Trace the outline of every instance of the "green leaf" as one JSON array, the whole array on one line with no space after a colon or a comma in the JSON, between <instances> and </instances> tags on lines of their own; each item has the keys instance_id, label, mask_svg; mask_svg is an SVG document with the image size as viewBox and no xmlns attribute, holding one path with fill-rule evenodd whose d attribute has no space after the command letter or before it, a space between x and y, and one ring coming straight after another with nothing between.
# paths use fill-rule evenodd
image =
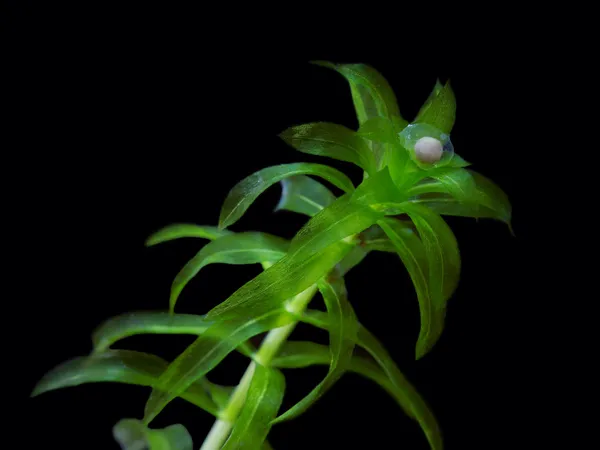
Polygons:
<instances>
[{"instance_id":1,"label":"green leaf","mask_svg":"<svg viewBox=\"0 0 600 450\"><path fill-rule=\"evenodd\" d=\"M280 200L275 210L287 210L307 215L311 217L335 201L335 197L330 190L317 181L307 176L301 175L293 177L287 178L281 181L282 191Z\"/></svg>"},{"instance_id":2,"label":"green leaf","mask_svg":"<svg viewBox=\"0 0 600 450\"><path fill-rule=\"evenodd\" d=\"M428 265L428 283L432 304L433 323L427 340L423 342L424 346L417 348L417 359L429 351L440 336L443 326L447 302L455 290L459 280L461 262L457 243L453 232L443 219L438 214L423 206L414 204L405 204L404 209L415 225L423 243Z\"/></svg>"},{"instance_id":3,"label":"green leaf","mask_svg":"<svg viewBox=\"0 0 600 450\"><path fill-rule=\"evenodd\" d=\"M455 123L456 105L456 101L454 93L448 81L441 89L436 88L420 112L417 119L413 123L426 123L435 127L449 135Z\"/></svg>"},{"instance_id":4,"label":"green leaf","mask_svg":"<svg viewBox=\"0 0 600 450\"><path fill-rule=\"evenodd\" d=\"M352 192L354 187L350 179L343 173L331 167L322 164L304 163L293 163L268 167L258 171L242 180L234 186L228 194L221 209L218 228L222 229L232 225L243 216L246 211L261 193L274 184L288 177L299 175L311 175L321 177L346 192Z\"/></svg>"},{"instance_id":5,"label":"green leaf","mask_svg":"<svg viewBox=\"0 0 600 450\"><path fill-rule=\"evenodd\" d=\"M124 350L110 350L98 355L75 358L62 363L51 370L37 383L31 395L33 397L49 391L88 383L103 382L115 382L143 386L154 386L162 373L166 370L168 363L157 356L140 352ZM211 384L206 380L202 379L188 386L179 396L189 402L216 416L218 415L218 408L208 395L205 388Z\"/></svg>"},{"instance_id":6,"label":"green leaf","mask_svg":"<svg viewBox=\"0 0 600 450\"><path fill-rule=\"evenodd\" d=\"M388 144L393 144L397 145L399 142L397 133L399 132L398 127L394 126L394 124L388 117L375 116L362 123L358 130L357 134L363 138L371 141Z\"/></svg>"},{"instance_id":7,"label":"green leaf","mask_svg":"<svg viewBox=\"0 0 600 450\"><path fill-rule=\"evenodd\" d=\"M315 122L292 127L285 130L279 135L286 143L301 152L308 154L329 157L335 159L352 163L360 167L368 173L374 172L376 164L374 156L365 140L354 131L338 124L323 122Z\"/></svg>"},{"instance_id":8,"label":"green leaf","mask_svg":"<svg viewBox=\"0 0 600 450\"><path fill-rule=\"evenodd\" d=\"M260 333L289 324L293 321L295 317L282 309L271 311L260 316L247 318L242 315L235 314L231 319L223 322L218 322L211 326L211 330L200 336L181 354L172 362L158 380L146 404L144 421L147 425L170 402L186 390L192 384L203 377L244 341Z\"/></svg>"},{"instance_id":9,"label":"green leaf","mask_svg":"<svg viewBox=\"0 0 600 450\"><path fill-rule=\"evenodd\" d=\"M375 211L361 201L355 201L349 194L345 194L313 217L303 226L292 240L287 256L300 260L304 256L311 255L342 239L346 238L362 231L376 222L384 214ZM371 194L365 192L364 197ZM365 183L370 183L371 178Z\"/></svg>"},{"instance_id":10,"label":"green leaf","mask_svg":"<svg viewBox=\"0 0 600 450\"><path fill-rule=\"evenodd\" d=\"M229 230L221 230L213 226L201 226L193 224L184 224L175 224L169 225L152 234L146 241L144 245L150 246L176 239L189 237L202 238L213 240L231 233Z\"/></svg>"},{"instance_id":11,"label":"green leaf","mask_svg":"<svg viewBox=\"0 0 600 450\"><path fill-rule=\"evenodd\" d=\"M428 262L424 246L418 238L415 239L414 233L408 228L400 226L398 222L389 218L377 222L394 245L399 256L407 270L415 287L420 310L421 326L416 348L417 359L423 356L433 345L441 333L441 318L437 315L431 290L429 284Z\"/></svg>"},{"instance_id":12,"label":"green leaf","mask_svg":"<svg viewBox=\"0 0 600 450\"><path fill-rule=\"evenodd\" d=\"M415 186L408 194L415 197L410 201L423 205L440 214L445 215L479 218L491 218L504 222L510 227L511 223L512 207L506 194L492 181L480 174L471 170L466 170L475 185L467 190L451 190L441 182L431 182Z\"/></svg>"},{"instance_id":13,"label":"green leaf","mask_svg":"<svg viewBox=\"0 0 600 450\"><path fill-rule=\"evenodd\" d=\"M281 405L285 389L285 379L282 373L277 369L266 367L256 364L254 368L254 373L249 387L244 405L228 439L224 445L222 450L247 450L260 449L265 441L272 425L272 421Z\"/></svg>"},{"instance_id":14,"label":"green leaf","mask_svg":"<svg viewBox=\"0 0 600 450\"><path fill-rule=\"evenodd\" d=\"M340 73L349 83L352 97L360 127L367 126L361 131L369 131L367 122L376 117L386 118L393 123L396 133L402 130L408 124L401 116L395 95L386 79L376 69L364 64L336 64L324 61L313 61L314 64L333 69ZM374 156L377 171L383 167L387 158L386 153L390 151L390 146L374 140L367 142Z\"/></svg>"},{"instance_id":15,"label":"green leaf","mask_svg":"<svg viewBox=\"0 0 600 450\"><path fill-rule=\"evenodd\" d=\"M180 294L189 281L198 274L201 269L207 265L215 263L236 264L236 265L266 262L274 262L280 259L286 254L289 244L287 240L270 234L259 232L242 232L225 236L209 243L205 246L180 270L172 284L170 298L170 309L172 313Z\"/></svg>"},{"instance_id":16,"label":"green leaf","mask_svg":"<svg viewBox=\"0 0 600 450\"><path fill-rule=\"evenodd\" d=\"M296 256L288 254L276 263L242 286L227 299L208 312L206 318L212 320L235 320L238 316L254 317L280 308L286 300L307 289L325 275L353 248L353 245L342 241L335 243L316 253L307 256L307 252L300 252Z\"/></svg>"},{"instance_id":17,"label":"green leaf","mask_svg":"<svg viewBox=\"0 0 600 450\"><path fill-rule=\"evenodd\" d=\"M369 251L362 247L357 245L339 262L337 266L339 269L342 275L344 275L353 268L362 262L369 252Z\"/></svg>"},{"instance_id":18,"label":"green leaf","mask_svg":"<svg viewBox=\"0 0 600 450\"><path fill-rule=\"evenodd\" d=\"M273 423L277 423L297 417L304 412L311 406L330 388L338 381L345 371L352 357L358 326L357 318L347 298L347 292L343 277L338 269L327 278L319 279L318 286L326 305L331 326L329 336L331 357L329 369L326 377L306 397L275 419Z\"/></svg>"},{"instance_id":19,"label":"green leaf","mask_svg":"<svg viewBox=\"0 0 600 450\"><path fill-rule=\"evenodd\" d=\"M368 251L378 251L396 253L396 248L391 240L379 225L374 225L360 234L360 245ZM412 226L412 222L395 219L390 219L388 220L394 220L394 228L406 238L411 238L417 241L421 246L419 239L415 234Z\"/></svg>"},{"instance_id":20,"label":"green leaf","mask_svg":"<svg viewBox=\"0 0 600 450\"><path fill-rule=\"evenodd\" d=\"M136 419L121 419L113 428L113 435L123 450L192 450L193 444L191 436L184 426L180 424L171 425L163 429L149 429L140 421Z\"/></svg>"},{"instance_id":21,"label":"green leaf","mask_svg":"<svg viewBox=\"0 0 600 450\"><path fill-rule=\"evenodd\" d=\"M364 373L387 390L402 408L407 415L417 421L426 436L432 450L443 450L443 445L441 432L436 419L427 404L398 368L381 343L363 326L359 325L357 336L357 344L368 352L379 366L387 378L388 382L382 382L381 377L377 375L371 378L370 374L377 373L371 364L364 364L364 367L357 368L356 359L352 359L349 369L360 373ZM299 318L305 322L329 331L331 327L327 314L320 311L308 310ZM317 357L312 357L313 362ZM298 359L294 362L298 365Z\"/></svg>"},{"instance_id":22,"label":"green leaf","mask_svg":"<svg viewBox=\"0 0 600 450\"><path fill-rule=\"evenodd\" d=\"M364 64L337 64L325 61L312 61L312 63L335 70L345 77L348 82L349 82L359 125L361 125L369 119L376 116L380 116L390 118L394 116L401 117L395 94L386 79L376 69Z\"/></svg>"},{"instance_id":23,"label":"green leaf","mask_svg":"<svg viewBox=\"0 0 600 450\"><path fill-rule=\"evenodd\" d=\"M93 332L92 339L94 347L94 353L98 354L105 351L116 342L127 337L143 334L177 334L200 335L205 334L213 323L205 320L204 316L187 314L172 314L165 312L156 312L144 311L142 312L132 312L119 315L105 321ZM243 354L249 357L253 352L253 347L248 343L242 343L238 350Z\"/></svg>"},{"instance_id":24,"label":"green leaf","mask_svg":"<svg viewBox=\"0 0 600 450\"><path fill-rule=\"evenodd\" d=\"M387 166L378 172L361 183L359 187L351 194L351 202L359 204L366 205L370 208L382 213L388 213L387 204L395 203L399 203L405 200L408 196L398 190L393 182Z\"/></svg>"},{"instance_id":25,"label":"green leaf","mask_svg":"<svg viewBox=\"0 0 600 450\"><path fill-rule=\"evenodd\" d=\"M418 122L422 118L424 114L431 105L432 101L437 97L443 88L443 84L437 79L433 89L425 102L420 109L414 121L414 122Z\"/></svg>"},{"instance_id":26,"label":"green leaf","mask_svg":"<svg viewBox=\"0 0 600 450\"><path fill-rule=\"evenodd\" d=\"M217 405L219 411L223 411L228 405L228 403L235 388L234 386L225 386L217 384L210 382L204 383L203 384L213 402ZM202 380L206 380L204 377Z\"/></svg>"}]
</instances>

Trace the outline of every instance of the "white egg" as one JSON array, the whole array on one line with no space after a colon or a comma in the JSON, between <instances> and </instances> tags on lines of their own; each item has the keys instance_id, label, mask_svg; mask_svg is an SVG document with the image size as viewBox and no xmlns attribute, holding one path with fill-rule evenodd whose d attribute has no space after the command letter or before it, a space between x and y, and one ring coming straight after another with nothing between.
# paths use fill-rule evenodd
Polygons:
<instances>
[{"instance_id":1,"label":"white egg","mask_svg":"<svg viewBox=\"0 0 600 450\"><path fill-rule=\"evenodd\" d=\"M441 158L443 154L443 146L441 142L437 139L430 137L422 137L415 143L414 148L416 158L420 161L426 163L433 163L438 162Z\"/></svg>"}]
</instances>

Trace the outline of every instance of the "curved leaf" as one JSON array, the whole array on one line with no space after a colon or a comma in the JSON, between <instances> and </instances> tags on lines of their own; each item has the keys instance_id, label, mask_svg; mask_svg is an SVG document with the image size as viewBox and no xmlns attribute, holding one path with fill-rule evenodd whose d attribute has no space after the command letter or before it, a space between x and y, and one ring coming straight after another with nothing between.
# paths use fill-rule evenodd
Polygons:
<instances>
[{"instance_id":1,"label":"curved leaf","mask_svg":"<svg viewBox=\"0 0 600 450\"><path fill-rule=\"evenodd\" d=\"M441 333L441 322L443 318L437 316L429 283L428 262L426 257L425 248L420 240L414 237L414 233L408 228L402 227L393 219L387 218L377 222L394 245L399 256L407 270L415 287L420 310L421 326L416 348L416 355L417 359L423 356L433 345Z\"/></svg>"},{"instance_id":2,"label":"curved leaf","mask_svg":"<svg viewBox=\"0 0 600 450\"><path fill-rule=\"evenodd\" d=\"M202 238L213 240L231 233L229 230L220 230L219 228L212 226L203 226L192 224L181 223L169 225L159 230L148 237L145 243L146 246L150 246L176 239L189 237Z\"/></svg>"},{"instance_id":3,"label":"curved leaf","mask_svg":"<svg viewBox=\"0 0 600 450\"><path fill-rule=\"evenodd\" d=\"M146 404L144 419L144 423L148 424L170 402L186 390L192 384L203 377L244 341L251 337L274 328L278 328L294 321L294 317L282 309L271 311L263 315L247 318L240 314L236 314L231 320L216 323L211 326L211 330L201 336L171 363L158 380Z\"/></svg>"},{"instance_id":4,"label":"curved leaf","mask_svg":"<svg viewBox=\"0 0 600 450\"><path fill-rule=\"evenodd\" d=\"M149 429L140 421L136 419L121 419L113 428L113 435L115 439L120 445L122 450L192 450L193 444L191 436L184 426L180 424L171 425L163 429Z\"/></svg>"},{"instance_id":5,"label":"curved leaf","mask_svg":"<svg viewBox=\"0 0 600 450\"><path fill-rule=\"evenodd\" d=\"M413 123L426 123L435 127L449 135L455 123L456 107L456 99L449 81L441 88L435 87L434 91L424 106L422 111L420 111L418 117Z\"/></svg>"},{"instance_id":6,"label":"curved leaf","mask_svg":"<svg viewBox=\"0 0 600 450\"><path fill-rule=\"evenodd\" d=\"M495 183L482 175L471 170L466 170L474 184L474 190L463 191L457 190L451 191L441 181L430 182L415 186L410 192L413 197L410 201L425 206L438 214L477 218L491 218L504 222L511 228L512 208L507 196Z\"/></svg>"},{"instance_id":7,"label":"curved leaf","mask_svg":"<svg viewBox=\"0 0 600 450\"><path fill-rule=\"evenodd\" d=\"M300 175L293 177L287 178L281 181L282 191L280 200L275 210L287 210L311 216L313 216L324 208L334 202L336 197L323 185L317 181L307 176Z\"/></svg>"},{"instance_id":8,"label":"curved leaf","mask_svg":"<svg viewBox=\"0 0 600 450\"><path fill-rule=\"evenodd\" d=\"M273 424L294 418L306 411L313 404L330 388L336 383L346 370L351 358L357 337L358 322L355 313L347 298L347 292L343 277L338 269L329 276L318 281L318 287L324 299L328 312L330 327L329 339L330 343L330 366L326 377L304 398L274 420Z\"/></svg>"},{"instance_id":9,"label":"curved leaf","mask_svg":"<svg viewBox=\"0 0 600 450\"><path fill-rule=\"evenodd\" d=\"M427 99L421 107L417 115L414 120L414 122L418 122L430 106L433 100L438 96L444 85L437 79L433 89Z\"/></svg>"},{"instance_id":10,"label":"curved leaf","mask_svg":"<svg viewBox=\"0 0 600 450\"><path fill-rule=\"evenodd\" d=\"M140 352L124 350L110 350L98 355L75 358L62 363L51 370L37 383L31 395L33 397L52 390L81 385L85 383L106 382L114 382L153 387L162 373L166 370L168 363L158 356ZM216 405L207 394L205 387L211 383L203 379L189 385L179 396L217 417L218 409Z\"/></svg>"},{"instance_id":11,"label":"curved leaf","mask_svg":"<svg viewBox=\"0 0 600 450\"><path fill-rule=\"evenodd\" d=\"M215 263L238 264L251 264L265 262L274 262L280 259L285 255L289 245L288 241L282 238L262 232L241 232L222 237L207 244L180 270L172 284L170 296L170 311L174 312L174 307L181 292L190 280L206 265Z\"/></svg>"},{"instance_id":12,"label":"curved leaf","mask_svg":"<svg viewBox=\"0 0 600 450\"><path fill-rule=\"evenodd\" d=\"M258 171L237 183L228 194L221 209L218 228L222 229L232 225L243 216L246 211L261 193L274 184L288 177L299 175L314 175L324 179L346 192L352 192L354 187L350 179L343 173L331 167L322 164L304 163L292 163L273 166Z\"/></svg>"},{"instance_id":13,"label":"curved leaf","mask_svg":"<svg viewBox=\"0 0 600 450\"><path fill-rule=\"evenodd\" d=\"M336 64L324 61L314 61L312 63L336 70L347 80L350 86L352 98L360 127L367 126L361 130L368 133L371 125L367 125L368 121L378 116L390 120L396 133L401 131L407 124L400 114L395 94L386 79L376 69L364 64ZM392 150L390 146L377 140L370 140L368 144L374 156L377 171L385 165L387 157L386 153Z\"/></svg>"},{"instance_id":14,"label":"curved leaf","mask_svg":"<svg viewBox=\"0 0 600 450\"><path fill-rule=\"evenodd\" d=\"M410 217L415 225L423 243L428 264L428 282L433 308L434 321L427 344L423 347L417 349L417 358L424 355L438 339L443 327L447 301L455 290L459 280L461 261L457 243L453 232L443 219L438 214L423 206L414 204L405 204L403 208Z\"/></svg>"},{"instance_id":15,"label":"curved leaf","mask_svg":"<svg viewBox=\"0 0 600 450\"><path fill-rule=\"evenodd\" d=\"M308 154L329 157L335 159L352 163L360 167L366 172L370 173L375 171L376 163L374 156L365 140L354 131L338 124L323 122L315 122L292 127L285 130L279 135L286 143L301 152Z\"/></svg>"},{"instance_id":16,"label":"curved leaf","mask_svg":"<svg viewBox=\"0 0 600 450\"><path fill-rule=\"evenodd\" d=\"M288 254L290 258L294 257L300 259L302 255L308 256L322 250L333 243L358 233L364 230L376 222L379 218L383 217L383 213L377 212L361 202L356 201L347 193L313 217L301 228L291 242ZM373 177L366 181L371 181Z\"/></svg>"},{"instance_id":17,"label":"curved leaf","mask_svg":"<svg viewBox=\"0 0 600 450\"><path fill-rule=\"evenodd\" d=\"M142 334L179 334L202 335L210 329L212 322L204 320L204 316L187 314L172 314L165 312L156 312L144 311L142 312L132 312L119 315L105 321L93 332L92 337L94 348L94 353L100 353L105 351L116 342L127 337ZM243 342L238 349L243 355L250 356L253 352L253 348L249 343Z\"/></svg>"},{"instance_id":18,"label":"curved leaf","mask_svg":"<svg viewBox=\"0 0 600 450\"><path fill-rule=\"evenodd\" d=\"M345 77L350 85L353 100L359 124L359 126L372 117L379 116L391 118L392 116L401 117L395 94L386 79L375 69L365 64L337 64L325 61L313 61L311 63L335 70Z\"/></svg>"},{"instance_id":19,"label":"curved leaf","mask_svg":"<svg viewBox=\"0 0 600 450\"><path fill-rule=\"evenodd\" d=\"M266 367L256 364L254 368L254 372L243 407L235 423L230 436L223 446L223 450L260 449L264 443L272 425L272 420L275 416L282 402L285 389L285 379L282 373L277 369Z\"/></svg>"},{"instance_id":20,"label":"curved leaf","mask_svg":"<svg viewBox=\"0 0 600 450\"><path fill-rule=\"evenodd\" d=\"M443 450L443 444L441 432L436 419L427 404L399 369L381 343L364 327L364 326L359 325L357 336L357 344L370 354L385 374L393 390L393 396L407 415L417 421L426 436L432 450ZM327 314L320 311L310 310L301 315L300 320L326 330L331 329ZM379 381L373 378L375 382Z\"/></svg>"}]
</instances>

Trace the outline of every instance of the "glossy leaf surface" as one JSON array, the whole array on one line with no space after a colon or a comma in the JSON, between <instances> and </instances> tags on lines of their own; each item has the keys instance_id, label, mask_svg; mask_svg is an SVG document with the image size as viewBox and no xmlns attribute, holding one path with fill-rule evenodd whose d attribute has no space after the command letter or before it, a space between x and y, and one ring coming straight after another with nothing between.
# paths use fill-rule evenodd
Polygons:
<instances>
[{"instance_id":1,"label":"glossy leaf surface","mask_svg":"<svg viewBox=\"0 0 600 450\"><path fill-rule=\"evenodd\" d=\"M284 310L273 310L265 314L247 318L243 314L236 315L226 322L218 322L211 326L211 330L201 336L171 363L159 379L148 400L145 410L144 422L149 423L167 404L186 390L192 384L203 377L244 341L251 337L274 328L280 327L292 322L294 318Z\"/></svg>"},{"instance_id":2,"label":"glossy leaf surface","mask_svg":"<svg viewBox=\"0 0 600 450\"><path fill-rule=\"evenodd\" d=\"M282 401L285 389L285 379L283 375L278 369L262 366L257 364L254 369L254 373L249 387L244 405L236 421L229 438L223 446L223 450L257 450L261 448L271 428L273 419L277 413Z\"/></svg>"},{"instance_id":3,"label":"glossy leaf surface","mask_svg":"<svg viewBox=\"0 0 600 450\"><path fill-rule=\"evenodd\" d=\"M78 357L62 363L51 370L37 383L31 395L36 396L49 391L88 383L103 382L114 382L144 386L154 386L158 379L168 366L167 362L155 355L135 351L123 350L110 350L101 354L90 357ZM200 380L191 384L181 393L180 397L216 416L219 409L206 393L207 380Z\"/></svg>"},{"instance_id":4,"label":"glossy leaf surface","mask_svg":"<svg viewBox=\"0 0 600 450\"><path fill-rule=\"evenodd\" d=\"M319 280L318 287L323 297L328 313L328 320L331 325L329 334L330 362L328 373L322 382L318 385L303 399L277 418L273 423L278 423L296 417L304 412L313 404L332 386L338 381L345 371L351 359L356 340L356 335L358 327L358 322L354 311L347 298L347 290L339 269L333 271L329 277Z\"/></svg>"},{"instance_id":5,"label":"glossy leaf surface","mask_svg":"<svg viewBox=\"0 0 600 450\"><path fill-rule=\"evenodd\" d=\"M441 432L435 417L426 403L416 390L401 372L382 344L364 326L359 325L357 336L357 345L365 349L373 358L385 375L391 385L392 395L406 413L418 422L426 436L432 450L443 450L443 445ZM320 311L308 310L300 319L322 329L330 330L331 326L326 314ZM381 385L385 390L387 386L391 386L386 384ZM371 378L377 382L380 378ZM351 363L351 367L357 367Z\"/></svg>"},{"instance_id":6,"label":"glossy leaf surface","mask_svg":"<svg viewBox=\"0 0 600 450\"><path fill-rule=\"evenodd\" d=\"M321 177L346 192L352 192L354 187L350 179L343 173L331 167L322 164L304 163L294 163L274 166L263 169L243 179L232 188L228 194L221 209L219 221L219 229L229 227L239 220L260 194L274 184L288 177L299 175L311 175Z\"/></svg>"},{"instance_id":7,"label":"glossy leaf surface","mask_svg":"<svg viewBox=\"0 0 600 450\"><path fill-rule=\"evenodd\" d=\"M449 135L455 123L456 107L456 101L454 93L448 81L444 86L440 88L436 87L429 98L414 123L426 123L435 127Z\"/></svg>"},{"instance_id":8,"label":"glossy leaf surface","mask_svg":"<svg viewBox=\"0 0 600 450\"><path fill-rule=\"evenodd\" d=\"M165 312L144 311L127 313L111 318L102 323L93 333L92 338L95 353L100 353L106 350L116 342L127 337L143 334L175 334L202 335L211 329L212 322L206 321L203 315L179 314L172 314ZM253 351L252 347L247 343L242 343L238 349L242 353L247 356L251 355Z\"/></svg>"},{"instance_id":9,"label":"glossy leaf surface","mask_svg":"<svg viewBox=\"0 0 600 450\"><path fill-rule=\"evenodd\" d=\"M301 152L313 155L323 156L355 164L371 174L375 169L376 163L374 156L365 140L354 131L338 124L323 122L315 122L288 128L279 135L286 143Z\"/></svg>"},{"instance_id":10,"label":"glossy leaf surface","mask_svg":"<svg viewBox=\"0 0 600 450\"><path fill-rule=\"evenodd\" d=\"M262 232L243 232L228 235L213 241L205 246L180 270L172 284L170 298L170 311L173 312L175 305L180 294L189 281L205 266L214 263L236 264L236 265L266 262L275 262L285 255L289 245L288 241L282 238Z\"/></svg>"}]
</instances>

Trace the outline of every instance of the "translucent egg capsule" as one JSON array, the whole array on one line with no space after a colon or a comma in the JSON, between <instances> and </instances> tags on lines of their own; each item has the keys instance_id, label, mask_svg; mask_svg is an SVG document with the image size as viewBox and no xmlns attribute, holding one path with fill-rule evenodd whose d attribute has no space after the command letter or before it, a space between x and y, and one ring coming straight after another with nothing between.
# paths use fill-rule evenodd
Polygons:
<instances>
[{"instance_id":1,"label":"translucent egg capsule","mask_svg":"<svg viewBox=\"0 0 600 450\"><path fill-rule=\"evenodd\" d=\"M449 136L438 129L430 125L421 123L407 125L399 134L400 142L408 151L412 159L418 166L423 168L438 167L448 164L454 155L454 149Z\"/></svg>"}]
</instances>

